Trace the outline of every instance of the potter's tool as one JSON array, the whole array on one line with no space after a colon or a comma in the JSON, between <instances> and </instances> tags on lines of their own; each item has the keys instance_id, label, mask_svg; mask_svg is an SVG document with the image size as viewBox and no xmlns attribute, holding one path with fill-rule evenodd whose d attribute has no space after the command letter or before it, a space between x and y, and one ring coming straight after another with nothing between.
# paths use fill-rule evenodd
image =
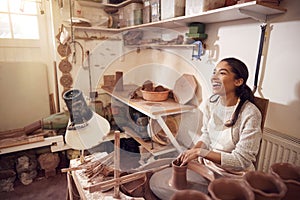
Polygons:
<instances>
[{"instance_id":1,"label":"potter's tool","mask_svg":"<svg viewBox=\"0 0 300 200\"><path fill-rule=\"evenodd\" d=\"M116 180L116 184L114 184L114 198L119 199L120 197L120 187L119 189L120 183L120 179L119 181L120 173L120 131L116 131L115 133L114 150L114 179Z\"/></svg>"},{"instance_id":2,"label":"potter's tool","mask_svg":"<svg viewBox=\"0 0 300 200\"><path fill-rule=\"evenodd\" d=\"M106 190L113 187L117 184L122 184L136 180L141 178L145 176L147 174L145 173L151 172L153 173L158 172L167 168L169 168L171 167L171 163L165 165L152 169L145 170L134 173L110 180L104 181L88 187L83 189L87 189L90 191L88 192L93 192L102 190Z\"/></svg>"}]
</instances>

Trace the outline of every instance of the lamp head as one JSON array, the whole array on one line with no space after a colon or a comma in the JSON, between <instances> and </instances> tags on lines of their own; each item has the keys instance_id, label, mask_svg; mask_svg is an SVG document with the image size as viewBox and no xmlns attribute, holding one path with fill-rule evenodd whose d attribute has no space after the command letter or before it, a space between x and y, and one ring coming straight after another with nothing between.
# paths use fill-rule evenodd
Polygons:
<instances>
[{"instance_id":1,"label":"lamp head","mask_svg":"<svg viewBox=\"0 0 300 200\"><path fill-rule=\"evenodd\" d=\"M81 91L77 89L72 89L64 92L63 98L70 113L70 119L67 128L66 132L65 137L66 142L71 148L79 150L89 149L101 143L110 131L110 125L108 121L104 118L94 112L88 107L86 102Z\"/></svg>"}]
</instances>

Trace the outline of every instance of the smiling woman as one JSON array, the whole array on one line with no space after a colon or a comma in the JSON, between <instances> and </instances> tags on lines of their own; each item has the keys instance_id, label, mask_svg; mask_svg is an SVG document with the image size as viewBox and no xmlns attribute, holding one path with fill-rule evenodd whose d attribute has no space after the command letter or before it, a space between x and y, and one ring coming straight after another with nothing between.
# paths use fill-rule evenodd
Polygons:
<instances>
[{"instance_id":1,"label":"smiling woman","mask_svg":"<svg viewBox=\"0 0 300 200\"><path fill-rule=\"evenodd\" d=\"M2 0L0 3L0 24L1 22L0 31L0 38L11 39L39 39L38 13L37 11L38 5L42 5L41 1L16 0Z\"/></svg>"},{"instance_id":2,"label":"smiling woman","mask_svg":"<svg viewBox=\"0 0 300 200\"><path fill-rule=\"evenodd\" d=\"M183 165L193 160L198 158L213 169L223 169L235 175L239 173L242 175L246 171L255 169L256 156L258 152L262 135L261 130L261 113L254 103L254 97L252 92L246 83L249 75L247 67L243 62L235 58L225 58L218 63L211 78L211 81L213 94L205 104L203 114L203 119L202 134L198 142L193 148L182 153L178 158Z\"/></svg>"}]
</instances>

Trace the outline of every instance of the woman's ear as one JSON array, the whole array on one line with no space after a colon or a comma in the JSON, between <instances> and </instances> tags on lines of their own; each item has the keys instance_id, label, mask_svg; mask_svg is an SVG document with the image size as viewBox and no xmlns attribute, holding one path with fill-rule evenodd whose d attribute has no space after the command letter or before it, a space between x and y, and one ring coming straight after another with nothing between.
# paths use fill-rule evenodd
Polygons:
<instances>
[{"instance_id":1,"label":"woman's ear","mask_svg":"<svg viewBox=\"0 0 300 200\"><path fill-rule=\"evenodd\" d=\"M244 79L242 78L237 79L235 80L235 84L238 88L240 86L244 83Z\"/></svg>"}]
</instances>

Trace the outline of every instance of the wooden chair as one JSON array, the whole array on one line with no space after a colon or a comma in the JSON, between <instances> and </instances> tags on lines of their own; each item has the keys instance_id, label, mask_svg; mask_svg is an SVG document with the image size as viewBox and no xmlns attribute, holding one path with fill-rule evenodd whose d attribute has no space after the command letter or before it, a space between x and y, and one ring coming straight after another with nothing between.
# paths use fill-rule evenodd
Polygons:
<instances>
[{"instance_id":1,"label":"wooden chair","mask_svg":"<svg viewBox=\"0 0 300 200\"><path fill-rule=\"evenodd\" d=\"M264 127L264 126L267 113L268 106L269 102L269 99L267 99L259 97L254 97L254 100L256 105L259 109L261 113L262 117L261 126L262 132Z\"/></svg>"},{"instance_id":2,"label":"wooden chair","mask_svg":"<svg viewBox=\"0 0 300 200\"><path fill-rule=\"evenodd\" d=\"M262 133L263 131L264 126L267 113L268 106L269 102L269 99L267 99L259 97L254 97L254 100L256 105L260 111L262 116L261 127ZM257 170L259 160L260 150L259 151L256 157L256 163L255 161L254 165Z\"/></svg>"}]
</instances>

